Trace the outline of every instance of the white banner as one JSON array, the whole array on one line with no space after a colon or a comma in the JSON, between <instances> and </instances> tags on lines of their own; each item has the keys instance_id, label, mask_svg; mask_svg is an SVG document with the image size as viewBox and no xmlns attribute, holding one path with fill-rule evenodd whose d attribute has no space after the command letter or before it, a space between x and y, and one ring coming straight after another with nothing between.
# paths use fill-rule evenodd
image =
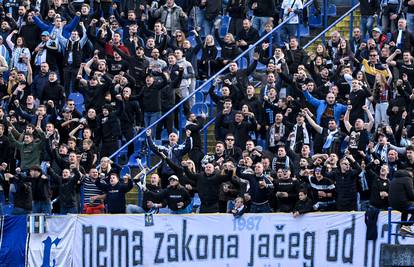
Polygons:
<instances>
[{"instance_id":1,"label":"white banner","mask_svg":"<svg viewBox=\"0 0 414 267\"><path fill-rule=\"evenodd\" d=\"M374 241L366 241L366 227L363 213L311 213L296 219L289 214L246 214L237 220L230 215L158 215L154 216L154 226L145 227L144 215L99 215L66 217L75 224L75 228L62 227L62 223L48 223L48 229L57 234L50 238L60 238L60 243L53 247L48 261L52 264L44 266L67 266L73 258L73 266L93 267L98 266L178 266L182 267L207 266L223 267L242 266L285 267L331 267L336 266L375 267L379 266L380 245L387 242L387 213L380 214L378 221L378 239ZM38 266L45 260L40 257L29 257L33 265L28 266ZM414 238L400 238L396 242L414 244ZM62 258L58 252L65 246L66 258ZM394 214L394 219L399 218L399 214ZM33 250L29 243L29 251ZM393 244L397 240L393 237ZM49 218L48 222L55 221Z\"/></svg>"},{"instance_id":2,"label":"white banner","mask_svg":"<svg viewBox=\"0 0 414 267\"><path fill-rule=\"evenodd\" d=\"M72 266L73 259L72 256L72 250L75 243L74 238L75 238L76 222L76 216L54 216L47 219L47 233L37 234L29 234L28 246L26 251L27 255L26 266L31 267L58 267L56 266L67 267ZM81 265L73 265L77 267Z\"/></svg>"}]
</instances>

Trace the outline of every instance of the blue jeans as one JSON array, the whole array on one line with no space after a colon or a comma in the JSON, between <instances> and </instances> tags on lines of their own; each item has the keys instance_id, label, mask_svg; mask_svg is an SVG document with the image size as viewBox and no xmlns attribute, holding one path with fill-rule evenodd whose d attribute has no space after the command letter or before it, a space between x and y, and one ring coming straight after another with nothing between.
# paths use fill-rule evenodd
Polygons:
<instances>
[{"instance_id":1,"label":"blue jeans","mask_svg":"<svg viewBox=\"0 0 414 267\"><path fill-rule=\"evenodd\" d=\"M64 214L63 215L70 213L73 214L77 214L78 212L77 208L75 207L65 208L67 207L61 207L60 214Z\"/></svg>"},{"instance_id":2,"label":"blue jeans","mask_svg":"<svg viewBox=\"0 0 414 267\"><path fill-rule=\"evenodd\" d=\"M366 39L370 38L372 32L374 21L374 20L373 16L367 16L363 15L365 16L361 16L361 20L360 27L361 33L363 40L368 40Z\"/></svg>"},{"instance_id":3,"label":"blue jeans","mask_svg":"<svg viewBox=\"0 0 414 267\"><path fill-rule=\"evenodd\" d=\"M217 17L211 21L206 20L205 17L205 9L201 9L198 7L194 7L191 12L191 17L193 18L194 28L196 29L200 28L200 33L203 37L207 35L212 34L212 31L214 27L214 21L219 18Z\"/></svg>"},{"instance_id":4,"label":"blue jeans","mask_svg":"<svg viewBox=\"0 0 414 267\"><path fill-rule=\"evenodd\" d=\"M299 24L285 24L283 28L283 30L281 36L282 41L286 43L290 43L289 42L290 37L295 37L297 34L297 25Z\"/></svg>"},{"instance_id":5,"label":"blue jeans","mask_svg":"<svg viewBox=\"0 0 414 267\"><path fill-rule=\"evenodd\" d=\"M258 30L259 34L263 33L265 28L265 24L269 21L270 17L260 17L254 16L252 20L252 26L256 29Z\"/></svg>"},{"instance_id":6,"label":"blue jeans","mask_svg":"<svg viewBox=\"0 0 414 267\"><path fill-rule=\"evenodd\" d=\"M407 13L406 16L407 23L407 27L408 31L412 33L413 31L414 33L414 13Z\"/></svg>"},{"instance_id":7,"label":"blue jeans","mask_svg":"<svg viewBox=\"0 0 414 267\"><path fill-rule=\"evenodd\" d=\"M32 213L38 213L51 214L51 205L50 201L33 201L32 209Z\"/></svg>"},{"instance_id":8,"label":"blue jeans","mask_svg":"<svg viewBox=\"0 0 414 267\"><path fill-rule=\"evenodd\" d=\"M126 208L126 213L131 214L137 214L146 213L144 209L141 207L137 205L128 204Z\"/></svg>"},{"instance_id":9,"label":"blue jeans","mask_svg":"<svg viewBox=\"0 0 414 267\"><path fill-rule=\"evenodd\" d=\"M147 127L156 121L161 117L161 112L144 112L144 119L145 127ZM152 136L154 137L155 135L156 127L152 127Z\"/></svg>"},{"instance_id":10,"label":"blue jeans","mask_svg":"<svg viewBox=\"0 0 414 267\"><path fill-rule=\"evenodd\" d=\"M192 213L192 204L189 204L186 208L179 210L175 211L171 210L171 214L187 214Z\"/></svg>"},{"instance_id":11,"label":"blue jeans","mask_svg":"<svg viewBox=\"0 0 414 267\"><path fill-rule=\"evenodd\" d=\"M261 205L255 204L251 204L250 211L252 213L267 213L271 212L271 209L269 203L264 203L266 204L259 204Z\"/></svg>"}]
</instances>

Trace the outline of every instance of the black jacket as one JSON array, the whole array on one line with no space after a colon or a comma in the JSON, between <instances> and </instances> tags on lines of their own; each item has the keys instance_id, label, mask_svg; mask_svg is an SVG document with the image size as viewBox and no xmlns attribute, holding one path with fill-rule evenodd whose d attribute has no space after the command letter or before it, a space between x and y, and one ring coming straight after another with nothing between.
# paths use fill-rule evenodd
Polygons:
<instances>
[{"instance_id":1,"label":"black jacket","mask_svg":"<svg viewBox=\"0 0 414 267\"><path fill-rule=\"evenodd\" d=\"M208 206L213 205L219 201L219 194L220 184L224 182L229 181L232 177L232 173L228 172L223 175L217 172L211 175L207 175L204 171L200 173L193 173L189 172L188 168L185 167L184 170L186 175L189 179L194 180L197 184L197 191L199 192L199 196L201 200L201 202Z\"/></svg>"},{"instance_id":2,"label":"black jacket","mask_svg":"<svg viewBox=\"0 0 414 267\"><path fill-rule=\"evenodd\" d=\"M205 10L205 19L208 21L213 21L220 13L221 15L222 5L222 1L220 0L208 0L207 3Z\"/></svg>"},{"instance_id":3,"label":"black jacket","mask_svg":"<svg viewBox=\"0 0 414 267\"><path fill-rule=\"evenodd\" d=\"M148 87L147 85L143 86L141 91L139 94L142 100L142 108L143 112L160 112L161 110L161 91L164 87L166 84L166 80L164 75L162 73L161 77L161 81L154 79L154 83L150 86Z\"/></svg>"},{"instance_id":4,"label":"black jacket","mask_svg":"<svg viewBox=\"0 0 414 267\"><path fill-rule=\"evenodd\" d=\"M298 200L294 207L293 212L299 212L299 214L304 214L310 212L314 211L313 210L312 200L310 198L306 198L306 199L302 201L303 200Z\"/></svg>"},{"instance_id":5,"label":"black jacket","mask_svg":"<svg viewBox=\"0 0 414 267\"><path fill-rule=\"evenodd\" d=\"M272 182L266 177L263 175L259 177L254 174L249 174L243 173L243 169L239 166L236 171L236 175L240 178L245 179L249 181L250 187L249 193L251 196L251 201L254 203L263 203L268 201L269 195L273 190L274 186ZM266 185L264 188L260 188L259 183L261 181L265 181Z\"/></svg>"},{"instance_id":6,"label":"black jacket","mask_svg":"<svg viewBox=\"0 0 414 267\"><path fill-rule=\"evenodd\" d=\"M247 13L247 9L246 0L232 0L228 6L227 9L228 12L230 17L233 18L243 19L245 18Z\"/></svg>"},{"instance_id":7,"label":"black jacket","mask_svg":"<svg viewBox=\"0 0 414 267\"><path fill-rule=\"evenodd\" d=\"M372 182L371 186L370 203L373 206L379 209L386 210L388 207L389 197L381 198L380 193L381 192L383 191L388 193L389 192L390 182L388 179L382 179L378 177L376 177Z\"/></svg>"},{"instance_id":8,"label":"black jacket","mask_svg":"<svg viewBox=\"0 0 414 267\"><path fill-rule=\"evenodd\" d=\"M109 90L107 86L103 85L91 86L88 85L84 87L83 86L79 86L79 92L83 95L84 99L85 110L88 110L92 108L95 109L97 114L101 113L102 107L105 103L105 98L106 92L110 91Z\"/></svg>"},{"instance_id":9,"label":"black jacket","mask_svg":"<svg viewBox=\"0 0 414 267\"><path fill-rule=\"evenodd\" d=\"M14 207L21 208L30 211L32 210L32 203L33 199L32 196L32 192L30 180L26 177L21 175L16 176L18 177L13 177L10 181L10 182L15 184L16 190L14 194Z\"/></svg>"},{"instance_id":10,"label":"black jacket","mask_svg":"<svg viewBox=\"0 0 414 267\"><path fill-rule=\"evenodd\" d=\"M143 86L145 83L145 76L149 65L149 61L145 58L146 57L140 58L136 56L137 55L131 56L125 53L117 47L113 46L114 51L116 51L122 58L128 62L129 68L129 74L135 78L137 85Z\"/></svg>"},{"instance_id":11,"label":"black jacket","mask_svg":"<svg viewBox=\"0 0 414 267\"><path fill-rule=\"evenodd\" d=\"M106 193L106 202L108 206L108 212L112 214L121 213L125 213L126 209L126 199L125 197L126 193L130 191L133 187L133 183L132 179L128 179L128 183L123 183L119 182L113 186L110 183L106 184L102 183L100 178L98 177L95 182L95 185L101 190Z\"/></svg>"},{"instance_id":12,"label":"black jacket","mask_svg":"<svg viewBox=\"0 0 414 267\"><path fill-rule=\"evenodd\" d=\"M253 73L255 70L257 66L258 61L254 60L252 64L251 64L245 69L238 69L237 72L233 73L229 73L223 76L222 79L224 81L227 79L231 81L233 86L235 86L239 88L247 88L249 80L248 79L249 75Z\"/></svg>"},{"instance_id":13,"label":"black jacket","mask_svg":"<svg viewBox=\"0 0 414 267\"><path fill-rule=\"evenodd\" d=\"M235 145L239 147L245 147L246 142L250 139L249 132L251 131L255 131L257 126L257 122L256 122L255 118L251 118L251 122L245 121L243 121L239 124L235 122L229 123L223 122L223 114L221 113L217 119L217 125L223 125L221 126L227 129L228 129L228 133L233 133L233 134L235 138Z\"/></svg>"},{"instance_id":14,"label":"black jacket","mask_svg":"<svg viewBox=\"0 0 414 267\"><path fill-rule=\"evenodd\" d=\"M172 67L170 70L170 82L164 84L163 88L161 90L161 110L165 112L170 110L171 108L175 106L176 102L175 92L177 88L179 88L183 76L184 70L179 70L179 66L177 64L173 66L169 66L166 68Z\"/></svg>"},{"instance_id":15,"label":"black jacket","mask_svg":"<svg viewBox=\"0 0 414 267\"><path fill-rule=\"evenodd\" d=\"M42 93L40 100L42 103L46 102L50 100L54 101L59 110L64 105L65 99L65 91L64 87L57 81L53 82L48 82L48 83L45 87Z\"/></svg>"},{"instance_id":16,"label":"black jacket","mask_svg":"<svg viewBox=\"0 0 414 267\"><path fill-rule=\"evenodd\" d=\"M48 173L51 177L52 182L56 184L58 184L57 185L59 189L59 196L60 204L62 207L69 208L77 207L77 199L76 187L77 183L81 176L79 171L75 170L72 176L67 179L63 179L63 177L55 173L52 168L48 168Z\"/></svg>"},{"instance_id":17,"label":"black jacket","mask_svg":"<svg viewBox=\"0 0 414 267\"><path fill-rule=\"evenodd\" d=\"M368 1L370 0L360 0L360 11L361 15L370 16L374 15L375 13L379 14L379 5L380 1L374 0Z\"/></svg>"},{"instance_id":18,"label":"black jacket","mask_svg":"<svg viewBox=\"0 0 414 267\"><path fill-rule=\"evenodd\" d=\"M150 210L147 206L147 201L151 201L154 203L161 203L164 208L166 205L165 201L157 197L150 193L148 192L158 193L162 191L162 189L160 186L156 186L149 184L146 185L148 191L144 192L142 202L142 207L145 211L149 211Z\"/></svg>"},{"instance_id":19,"label":"black jacket","mask_svg":"<svg viewBox=\"0 0 414 267\"><path fill-rule=\"evenodd\" d=\"M246 31L247 30L243 29L237 34L236 39L237 41L242 40L246 41L247 45L245 46L238 46L243 50L247 50L249 46L254 44L260 38L259 33L254 27L250 27L250 29Z\"/></svg>"},{"instance_id":20,"label":"black jacket","mask_svg":"<svg viewBox=\"0 0 414 267\"><path fill-rule=\"evenodd\" d=\"M231 43L227 43L222 40L219 35L219 33L217 29L215 29L214 34L214 36L216 40L219 44L222 49L221 54L221 58L227 60L232 60L236 58L242 52L240 48L237 46L235 42Z\"/></svg>"},{"instance_id":21,"label":"black jacket","mask_svg":"<svg viewBox=\"0 0 414 267\"><path fill-rule=\"evenodd\" d=\"M204 119L200 117L198 117L196 122L194 123L187 122L187 123L185 127L186 131L187 129L191 131L192 145L192 149L198 148L196 149L200 149L204 148L202 146L200 130L203 128L204 124Z\"/></svg>"},{"instance_id":22,"label":"black jacket","mask_svg":"<svg viewBox=\"0 0 414 267\"><path fill-rule=\"evenodd\" d=\"M151 196L156 197L160 199L165 200L169 208L170 209L174 211L181 210L185 209L191 202L191 198L187 190L183 187L179 185L176 187L168 186L168 187L164 189L157 193L150 191L145 191ZM178 208L177 205L179 202L183 202L184 204L182 208Z\"/></svg>"},{"instance_id":23,"label":"black jacket","mask_svg":"<svg viewBox=\"0 0 414 267\"><path fill-rule=\"evenodd\" d=\"M117 98L116 103L117 108L116 111L110 111L109 115L106 117L100 117L99 137L102 142L112 142L118 139L122 134L120 122L119 118L121 114L122 114L124 109L124 105L123 101L119 101Z\"/></svg>"},{"instance_id":24,"label":"black jacket","mask_svg":"<svg viewBox=\"0 0 414 267\"><path fill-rule=\"evenodd\" d=\"M44 179L40 177L36 178L30 178L30 179L32 183L32 193L33 201L50 201L51 195L51 191L49 179Z\"/></svg>"},{"instance_id":25,"label":"black jacket","mask_svg":"<svg viewBox=\"0 0 414 267\"><path fill-rule=\"evenodd\" d=\"M292 212L298 199L299 182L290 178L288 179L279 179L274 182L274 193L280 192L284 192L288 193L288 197L277 197L278 209L281 212Z\"/></svg>"},{"instance_id":26,"label":"black jacket","mask_svg":"<svg viewBox=\"0 0 414 267\"><path fill-rule=\"evenodd\" d=\"M389 194L389 203L392 208L397 210L404 211L407 206L414 203L414 192L413 179L405 170L400 170L395 173L394 178L390 183Z\"/></svg>"},{"instance_id":27,"label":"black jacket","mask_svg":"<svg viewBox=\"0 0 414 267\"><path fill-rule=\"evenodd\" d=\"M340 211L348 211L357 210L357 184L358 176L361 171L359 164L353 161L351 164L352 169L344 173L343 173L338 169L330 173L327 173L326 176L334 181L335 181L335 185L337 194L336 203L337 201L337 209Z\"/></svg>"},{"instance_id":28,"label":"black jacket","mask_svg":"<svg viewBox=\"0 0 414 267\"><path fill-rule=\"evenodd\" d=\"M138 125L141 115L140 117L141 112L139 103L140 102L129 99L130 100L124 100L124 109L120 117L121 128L122 130L126 130Z\"/></svg>"},{"instance_id":29,"label":"black jacket","mask_svg":"<svg viewBox=\"0 0 414 267\"><path fill-rule=\"evenodd\" d=\"M274 0L250 0L249 3L250 8L252 8L252 4L255 3L257 3L257 8L253 10L253 15L259 17L273 17L275 14L276 9L276 5Z\"/></svg>"}]
</instances>

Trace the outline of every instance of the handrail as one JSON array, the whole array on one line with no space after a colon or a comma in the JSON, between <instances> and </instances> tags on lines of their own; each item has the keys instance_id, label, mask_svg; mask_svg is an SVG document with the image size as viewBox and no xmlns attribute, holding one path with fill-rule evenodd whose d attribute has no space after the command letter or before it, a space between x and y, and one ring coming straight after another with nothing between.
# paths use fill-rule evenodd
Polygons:
<instances>
[{"instance_id":1,"label":"handrail","mask_svg":"<svg viewBox=\"0 0 414 267\"><path fill-rule=\"evenodd\" d=\"M181 106L194 95L211 82L213 81L220 75L230 67L227 65L224 67L214 75L206 81L195 90L183 99L172 108L161 116L160 118L144 129L142 131L127 142L111 155L108 157L111 159L116 156L124 149L138 138L142 136L147 130L152 128L155 126L177 109ZM259 39L256 43L252 45L246 50L233 60L234 61L240 60L243 57L247 55L258 45L268 38L271 35L282 28L289 21L297 15L292 13L288 18L278 25L268 33ZM312 0L304 4L303 9L311 5L314 0Z\"/></svg>"},{"instance_id":2,"label":"handrail","mask_svg":"<svg viewBox=\"0 0 414 267\"><path fill-rule=\"evenodd\" d=\"M207 127L208 129L210 125L214 122L215 122L215 121L217 117L213 117L209 122L204 125L202 129L200 129L200 132L206 130L207 130Z\"/></svg>"},{"instance_id":3,"label":"handrail","mask_svg":"<svg viewBox=\"0 0 414 267\"><path fill-rule=\"evenodd\" d=\"M207 138L208 128L216 121L217 117L215 116L208 122L207 122L199 132L202 132L204 136L204 154L207 154Z\"/></svg>"},{"instance_id":4,"label":"handrail","mask_svg":"<svg viewBox=\"0 0 414 267\"><path fill-rule=\"evenodd\" d=\"M356 9L359 7L360 3L358 3L354 6L340 17L334 22L321 32L305 45L304 44L303 49L306 49L322 36L325 36L326 32L327 32L335 26L340 22L346 17L353 13L355 10Z\"/></svg>"}]
</instances>

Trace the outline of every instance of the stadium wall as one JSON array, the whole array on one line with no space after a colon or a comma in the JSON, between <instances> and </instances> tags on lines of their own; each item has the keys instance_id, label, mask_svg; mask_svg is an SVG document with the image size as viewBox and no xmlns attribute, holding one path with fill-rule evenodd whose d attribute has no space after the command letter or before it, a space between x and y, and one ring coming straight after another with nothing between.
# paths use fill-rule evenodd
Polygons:
<instances>
[{"instance_id":1,"label":"stadium wall","mask_svg":"<svg viewBox=\"0 0 414 267\"><path fill-rule=\"evenodd\" d=\"M387 243L387 213L380 213L377 223L377 227L373 226L370 230L378 229L378 237L376 241L366 240L367 229L364 213L312 213L295 219L289 214L247 214L237 219L230 215L188 215L184 216L154 215L153 218L142 215L93 215L54 216L46 218L46 233L27 233L27 241L22 241L26 246L26 251L14 252L11 246L1 243L0 266L22 266L21 262L30 267L69 266L178 266L214 266L307 267L328 267L336 266L375 267L379 266L381 244ZM414 244L414 238L393 237L392 242L396 244ZM3 265L4 257L8 258L7 253L16 257L26 257L16 261L11 265ZM398 219L400 214L394 213L394 219ZM8 246L7 252L2 250Z\"/></svg>"}]
</instances>

